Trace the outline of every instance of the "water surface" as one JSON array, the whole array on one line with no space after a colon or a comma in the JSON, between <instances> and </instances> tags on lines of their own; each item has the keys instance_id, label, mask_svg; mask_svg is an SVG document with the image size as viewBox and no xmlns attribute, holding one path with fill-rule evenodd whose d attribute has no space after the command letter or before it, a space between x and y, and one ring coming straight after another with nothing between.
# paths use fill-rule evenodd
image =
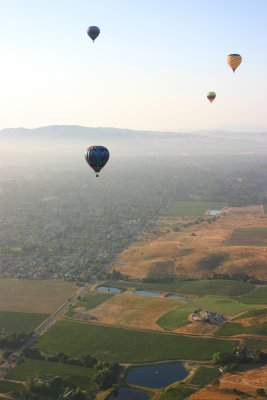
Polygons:
<instances>
[{"instance_id":1,"label":"water surface","mask_svg":"<svg viewBox=\"0 0 267 400\"><path fill-rule=\"evenodd\" d=\"M176 362L172 363L154 364L142 366L130 368L127 374L125 382L128 384L133 384L158 389L169 385L175 382L183 379L189 374L181 362Z\"/></svg>"},{"instance_id":2,"label":"water surface","mask_svg":"<svg viewBox=\"0 0 267 400\"><path fill-rule=\"evenodd\" d=\"M149 291L141 290L138 290L134 291L134 294L146 296L155 297L159 297L162 295L158 292Z\"/></svg>"},{"instance_id":3,"label":"water surface","mask_svg":"<svg viewBox=\"0 0 267 400\"><path fill-rule=\"evenodd\" d=\"M117 294L122 292L122 290L114 287L99 286L96 290L99 292L104 292Z\"/></svg>"}]
</instances>

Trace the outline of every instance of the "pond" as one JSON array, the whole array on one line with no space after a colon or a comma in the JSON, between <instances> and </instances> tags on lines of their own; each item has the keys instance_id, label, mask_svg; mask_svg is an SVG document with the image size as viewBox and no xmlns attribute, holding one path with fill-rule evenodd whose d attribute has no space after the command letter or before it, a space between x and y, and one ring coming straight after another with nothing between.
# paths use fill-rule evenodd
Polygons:
<instances>
[{"instance_id":1,"label":"pond","mask_svg":"<svg viewBox=\"0 0 267 400\"><path fill-rule=\"evenodd\" d=\"M117 392L109 396L107 400L147 400L151 397L147 393L140 391L122 387L120 387Z\"/></svg>"},{"instance_id":2,"label":"pond","mask_svg":"<svg viewBox=\"0 0 267 400\"><path fill-rule=\"evenodd\" d=\"M117 294L122 292L122 290L114 287L98 286L100 287L97 287L96 291L101 292L105 292L110 293Z\"/></svg>"},{"instance_id":3,"label":"pond","mask_svg":"<svg viewBox=\"0 0 267 400\"><path fill-rule=\"evenodd\" d=\"M126 384L131 384L158 389L169 385L174 382L179 381L183 379L189 374L181 362L171 362L173 363L154 364L136 367L130 368L128 372L125 380Z\"/></svg>"},{"instance_id":4,"label":"pond","mask_svg":"<svg viewBox=\"0 0 267 400\"><path fill-rule=\"evenodd\" d=\"M146 296L159 297L162 295L158 292L149 291L141 290L137 290L133 292L135 293L134 294Z\"/></svg>"},{"instance_id":5,"label":"pond","mask_svg":"<svg viewBox=\"0 0 267 400\"><path fill-rule=\"evenodd\" d=\"M186 301L186 298L185 297L181 295L171 294L167 294L165 297L168 299L174 299L184 301Z\"/></svg>"},{"instance_id":6,"label":"pond","mask_svg":"<svg viewBox=\"0 0 267 400\"><path fill-rule=\"evenodd\" d=\"M212 216L216 216L221 214L221 210L209 210L209 215Z\"/></svg>"}]
</instances>

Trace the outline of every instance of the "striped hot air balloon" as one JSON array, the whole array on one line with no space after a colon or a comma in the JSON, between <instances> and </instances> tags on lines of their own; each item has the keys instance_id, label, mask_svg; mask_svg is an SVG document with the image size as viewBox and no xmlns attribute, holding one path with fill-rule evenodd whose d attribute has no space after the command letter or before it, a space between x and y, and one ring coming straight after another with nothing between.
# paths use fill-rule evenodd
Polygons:
<instances>
[{"instance_id":1,"label":"striped hot air balloon","mask_svg":"<svg viewBox=\"0 0 267 400\"><path fill-rule=\"evenodd\" d=\"M214 92L208 92L207 97L211 104L213 101L216 97L216 93Z\"/></svg>"},{"instance_id":2,"label":"striped hot air balloon","mask_svg":"<svg viewBox=\"0 0 267 400\"><path fill-rule=\"evenodd\" d=\"M229 54L227 57L227 61L228 65L232 68L233 72L235 72L236 68L240 65L242 61L242 57L238 54Z\"/></svg>"}]
</instances>

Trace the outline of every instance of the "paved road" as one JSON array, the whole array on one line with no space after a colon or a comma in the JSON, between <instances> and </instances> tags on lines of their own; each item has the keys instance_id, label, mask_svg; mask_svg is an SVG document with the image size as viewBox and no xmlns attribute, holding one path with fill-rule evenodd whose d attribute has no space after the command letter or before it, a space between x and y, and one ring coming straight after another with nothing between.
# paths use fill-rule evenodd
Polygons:
<instances>
[{"instance_id":1,"label":"paved road","mask_svg":"<svg viewBox=\"0 0 267 400\"><path fill-rule=\"evenodd\" d=\"M88 290L88 286L79 288L59 309L57 309L55 313L50 316L40 325L35 329L33 334L22 347L16 350L16 352L12 353L6 361L0 365L0 379L4 377L7 373L10 368L10 364L15 365L19 359L23 350L28 347L32 346L32 344L52 326L56 322L68 311L69 305L76 301L78 297L84 295Z\"/></svg>"}]
</instances>

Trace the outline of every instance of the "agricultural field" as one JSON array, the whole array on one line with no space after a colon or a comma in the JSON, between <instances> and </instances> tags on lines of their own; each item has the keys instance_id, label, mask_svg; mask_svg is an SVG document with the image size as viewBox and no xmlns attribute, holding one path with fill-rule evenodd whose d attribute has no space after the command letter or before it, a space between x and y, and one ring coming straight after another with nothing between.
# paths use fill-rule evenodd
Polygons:
<instances>
[{"instance_id":1,"label":"agricultural field","mask_svg":"<svg viewBox=\"0 0 267 400\"><path fill-rule=\"evenodd\" d=\"M25 359L25 361L19 364L13 369L9 372L6 378L11 380L18 381L25 381L29 378L35 378L38 374L42 375L51 374L57 376L66 377L68 383L72 383L79 386L84 389L90 388L90 377L94 373L93 369L77 366L56 362L51 362L43 360Z\"/></svg>"},{"instance_id":2,"label":"agricultural field","mask_svg":"<svg viewBox=\"0 0 267 400\"><path fill-rule=\"evenodd\" d=\"M232 316L239 313L244 312L252 308L254 309L256 305L248 304L244 304L239 297L238 301L225 296L206 295L202 297L197 297L192 300L193 304L197 307L210 311L217 312L223 314L227 316Z\"/></svg>"},{"instance_id":3,"label":"agricultural field","mask_svg":"<svg viewBox=\"0 0 267 400\"><path fill-rule=\"evenodd\" d=\"M189 315L194 312L195 308L191 305L185 304L187 305L179 305L177 306L172 310L162 316L157 322L158 325L165 330L166 330L170 331L175 329L186 325L191 323L188 319Z\"/></svg>"},{"instance_id":4,"label":"agricultural field","mask_svg":"<svg viewBox=\"0 0 267 400\"><path fill-rule=\"evenodd\" d=\"M21 390L25 389L25 387L23 384L7 381L9 380L0 380L0 393L7 393L12 392L18 394L22 391Z\"/></svg>"},{"instance_id":5,"label":"agricultural field","mask_svg":"<svg viewBox=\"0 0 267 400\"><path fill-rule=\"evenodd\" d=\"M261 286L251 293L247 293L247 294L241 297L240 296L240 301L245 304L251 305L267 305L267 286ZM253 307L256 308L255 306Z\"/></svg>"},{"instance_id":6,"label":"agricultural field","mask_svg":"<svg viewBox=\"0 0 267 400\"><path fill-rule=\"evenodd\" d=\"M162 316L174 308L179 302L175 300L168 299L164 297L152 297L136 295L136 294L123 293L114 297L90 311L90 316L94 317L97 322L105 324L145 329L160 330L157 320Z\"/></svg>"},{"instance_id":7,"label":"agricultural field","mask_svg":"<svg viewBox=\"0 0 267 400\"><path fill-rule=\"evenodd\" d=\"M10 312L0 311L0 331L5 330L3 331L10 332L16 332L27 333L32 331L43 321L48 318L49 314L33 313L14 312Z\"/></svg>"},{"instance_id":8,"label":"agricultural field","mask_svg":"<svg viewBox=\"0 0 267 400\"><path fill-rule=\"evenodd\" d=\"M213 279L200 279L190 280L182 279L184 280L179 280L168 283L139 283L133 282L111 281L106 281L104 285L110 287L115 287L123 289L152 290L164 292L168 292L198 295L212 294L216 295L239 296L250 292L256 287L251 283L234 280Z\"/></svg>"},{"instance_id":9,"label":"agricultural field","mask_svg":"<svg viewBox=\"0 0 267 400\"><path fill-rule=\"evenodd\" d=\"M49 331L38 340L36 347L48 354L54 353L62 351L70 355L80 357L84 352L84 348L90 354L100 360L112 362L123 362L132 363L182 359L199 360L209 360L214 353L220 351L230 351L237 345L237 341L224 340L213 338L203 338L184 336L176 334L142 331L103 326L95 324L64 320L51 327Z\"/></svg>"},{"instance_id":10,"label":"agricultural field","mask_svg":"<svg viewBox=\"0 0 267 400\"><path fill-rule=\"evenodd\" d=\"M198 386L203 386L214 381L214 380L218 378L222 375L218 368L207 367L205 366L200 366L195 372L190 380L190 384Z\"/></svg>"},{"instance_id":11,"label":"agricultural field","mask_svg":"<svg viewBox=\"0 0 267 400\"><path fill-rule=\"evenodd\" d=\"M235 320L240 320L248 318L259 317L263 315L267 315L267 307L265 308L260 308L255 310L251 310L244 313L232 319Z\"/></svg>"},{"instance_id":12,"label":"agricultural field","mask_svg":"<svg viewBox=\"0 0 267 400\"><path fill-rule=\"evenodd\" d=\"M267 204L263 204L263 209L265 216L267 213Z\"/></svg>"},{"instance_id":13,"label":"agricultural field","mask_svg":"<svg viewBox=\"0 0 267 400\"><path fill-rule=\"evenodd\" d=\"M182 400L187 398L190 394L194 393L195 390L185 385L179 383L177 384L171 385L171 386L163 390L157 399L158 400Z\"/></svg>"},{"instance_id":14,"label":"agricultural field","mask_svg":"<svg viewBox=\"0 0 267 400\"><path fill-rule=\"evenodd\" d=\"M94 308L113 297L113 295L108 293L101 293L93 291L88 292L88 293L75 303L74 307L81 307L87 310Z\"/></svg>"},{"instance_id":15,"label":"agricultural field","mask_svg":"<svg viewBox=\"0 0 267 400\"><path fill-rule=\"evenodd\" d=\"M74 293L77 289L73 283L53 280L49 281L33 280L0 279L0 311L28 312L31 313L45 313L50 314L56 310L59 306L63 304L66 299Z\"/></svg>"},{"instance_id":16,"label":"agricultural field","mask_svg":"<svg viewBox=\"0 0 267 400\"><path fill-rule=\"evenodd\" d=\"M229 238L226 243L227 246L267 246L267 228L239 228L234 230Z\"/></svg>"},{"instance_id":17,"label":"agricultural field","mask_svg":"<svg viewBox=\"0 0 267 400\"><path fill-rule=\"evenodd\" d=\"M207 210L221 210L225 205L224 203L216 202L207 202L185 201L176 201L171 204L171 205L165 212L166 215L179 216L200 216L204 214Z\"/></svg>"},{"instance_id":18,"label":"agricultural field","mask_svg":"<svg viewBox=\"0 0 267 400\"><path fill-rule=\"evenodd\" d=\"M246 326L243 325L239 323L226 322L226 323L221 326L216 332L215 335L218 336L231 336L243 334L258 335L260 335L267 336L267 322L263 323L258 323L254 325Z\"/></svg>"},{"instance_id":19,"label":"agricultural field","mask_svg":"<svg viewBox=\"0 0 267 400\"><path fill-rule=\"evenodd\" d=\"M253 290L255 286L253 284L245 282L233 280L228 280L218 279L216 280L200 280L190 281L181 286L180 291L181 293L185 293L197 295L207 295L205 294L214 295L238 296L249 292Z\"/></svg>"}]
</instances>

